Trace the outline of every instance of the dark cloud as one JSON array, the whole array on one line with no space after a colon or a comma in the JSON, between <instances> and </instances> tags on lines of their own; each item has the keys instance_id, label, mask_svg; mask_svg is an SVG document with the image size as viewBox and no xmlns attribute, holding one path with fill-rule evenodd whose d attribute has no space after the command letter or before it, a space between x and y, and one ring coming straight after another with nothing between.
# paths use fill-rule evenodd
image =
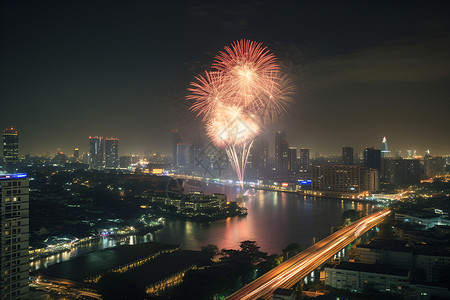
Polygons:
<instances>
[{"instance_id":1,"label":"dark cloud","mask_svg":"<svg viewBox=\"0 0 450 300\"><path fill-rule=\"evenodd\" d=\"M439 36L425 39L411 38L387 43L378 46L362 49L346 55L321 59L310 65L310 69L318 88L333 84L363 82L367 83L370 82L375 84L381 82L428 82L446 80L450 79L450 34L444 34Z\"/></svg>"}]
</instances>

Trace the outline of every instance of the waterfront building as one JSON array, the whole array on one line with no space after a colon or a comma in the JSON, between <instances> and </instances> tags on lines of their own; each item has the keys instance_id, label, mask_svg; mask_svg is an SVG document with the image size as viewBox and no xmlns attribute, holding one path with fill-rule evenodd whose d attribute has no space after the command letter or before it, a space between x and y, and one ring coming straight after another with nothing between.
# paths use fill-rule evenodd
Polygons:
<instances>
[{"instance_id":1,"label":"waterfront building","mask_svg":"<svg viewBox=\"0 0 450 300\"><path fill-rule=\"evenodd\" d=\"M301 148L300 151L300 170L304 172L305 172L309 171L310 167L310 153L309 149L303 148Z\"/></svg>"},{"instance_id":2,"label":"waterfront building","mask_svg":"<svg viewBox=\"0 0 450 300\"><path fill-rule=\"evenodd\" d=\"M100 136L100 137L96 136L94 137L90 136L89 139L89 165L91 169L95 169L99 170L104 168L104 148L105 142L104 138Z\"/></svg>"},{"instance_id":3,"label":"waterfront building","mask_svg":"<svg viewBox=\"0 0 450 300\"><path fill-rule=\"evenodd\" d=\"M29 266L29 255L28 251L29 241L29 183L26 174L20 174L8 175L2 174L0 177L0 195L1 199L0 216L0 291L1 299L12 299L17 300L24 299L29 299L28 290Z\"/></svg>"},{"instance_id":4,"label":"waterfront building","mask_svg":"<svg viewBox=\"0 0 450 300\"><path fill-rule=\"evenodd\" d=\"M386 158L388 159L383 159L382 164L381 173L380 177L382 182L391 184L400 185L411 185L419 183L422 175L422 168L419 159L396 159Z\"/></svg>"},{"instance_id":5,"label":"waterfront building","mask_svg":"<svg viewBox=\"0 0 450 300\"><path fill-rule=\"evenodd\" d=\"M275 136L275 152L276 170L279 171L284 171L288 170L288 143L287 136L286 132L278 131Z\"/></svg>"},{"instance_id":6,"label":"waterfront building","mask_svg":"<svg viewBox=\"0 0 450 300\"><path fill-rule=\"evenodd\" d=\"M378 170L367 168L362 166L348 165L323 165L319 166L314 166L312 174L312 190L325 192L331 196L338 196L348 194L359 194L365 192L373 192L378 190Z\"/></svg>"},{"instance_id":7,"label":"waterfront building","mask_svg":"<svg viewBox=\"0 0 450 300\"><path fill-rule=\"evenodd\" d=\"M112 137L110 138L106 137L105 140L105 167L108 168L114 168L114 169L119 167L119 139L117 138Z\"/></svg>"},{"instance_id":8,"label":"waterfront building","mask_svg":"<svg viewBox=\"0 0 450 300\"><path fill-rule=\"evenodd\" d=\"M19 145L18 141L19 137L18 131L12 126L10 128L6 128L3 132L3 161L6 163L17 163L19 160Z\"/></svg>"},{"instance_id":9,"label":"waterfront building","mask_svg":"<svg viewBox=\"0 0 450 300\"><path fill-rule=\"evenodd\" d=\"M289 147L288 150L288 170L294 172L298 171L299 167L298 167L297 148L298 147Z\"/></svg>"},{"instance_id":10,"label":"waterfront building","mask_svg":"<svg viewBox=\"0 0 450 300\"><path fill-rule=\"evenodd\" d=\"M364 153L364 166L368 168L380 170L381 168L381 152L380 150L373 147L367 148L365 148Z\"/></svg>"},{"instance_id":11,"label":"waterfront building","mask_svg":"<svg viewBox=\"0 0 450 300\"><path fill-rule=\"evenodd\" d=\"M181 143L182 143L182 137L180 131L177 129L173 129L172 132L172 162L173 166L177 166L178 164L177 157L178 150L177 145Z\"/></svg>"},{"instance_id":12,"label":"waterfront building","mask_svg":"<svg viewBox=\"0 0 450 300\"><path fill-rule=\"evenodd\" d=\"M354 163L354 158L353 149L352 147L344 146L342 148L342 165L353 165Z\"/></svg>"},{"instance_id":13,"label":"waterfront building","mask_svg":"<svg viewBox=\"0 0 450 300\"><path fill-rule=\"evenodd\" d=\"M390 157L390 151L388 150L388 146L386 137L383 137L381 145L381 158L386 158Z\"/></svg>"}]
</instances>

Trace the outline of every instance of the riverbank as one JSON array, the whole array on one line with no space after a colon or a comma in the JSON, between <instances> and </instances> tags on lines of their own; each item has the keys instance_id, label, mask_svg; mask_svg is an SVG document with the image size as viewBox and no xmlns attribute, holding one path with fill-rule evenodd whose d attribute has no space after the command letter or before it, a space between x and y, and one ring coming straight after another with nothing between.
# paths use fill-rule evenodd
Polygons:
<instances>
[{"instance_id":1,"label":"riverbank","mask_svg":"<svg viewBox=\"0 0 450 300\"><path fill-rule=\"evenodd\" d=\"M29 251L30 257L30 261L34 260L48 257L66 252L69 252L81 246L93 243L100 242L104 237L100 235L91 236L76 240L76 241L68 243L63 243L42 248L33 249ZM144 235L150 233L154 233L159 230L163 228L163 224L154 226L142 228L138 230L124 234L115 234L109 235L109 238L118 238L116 239L138 235Z\"/></svg>"},{"instance_id":2,"label":"riverbank","mask_svg":"<svg viewBox=\"0 0 450 300\"><path fill-rule=\"evenodd\" d=\"M296 190L284 188L281 186L265 186L249 184L244 184L244 189L251 189L287 193L313 197L318 198L322 198L342 200L346 200L357 201L365 203L383 203L383 201L364 199L369 196L355 193L341 193L325 191L311 190ZM192 179L187 178L189 180L200 181L209 184L213 184L226 187L240 187L240 184L234 183L230 183L222 181L213 181L205 179L198 180L198 178ZM188 176L183 176L180 178L185 178Z\"/></svg>"}]
</instances>

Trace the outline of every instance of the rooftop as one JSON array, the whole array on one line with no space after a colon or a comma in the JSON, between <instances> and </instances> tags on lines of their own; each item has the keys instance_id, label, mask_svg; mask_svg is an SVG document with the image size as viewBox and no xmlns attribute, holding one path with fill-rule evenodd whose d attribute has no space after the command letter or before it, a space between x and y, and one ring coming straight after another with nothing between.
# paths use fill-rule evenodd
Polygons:
<instances>
[{"instance_id":1,"label":"rooftop","mask_svg":"<svg viewBox=\"0 0 450 300\"><path fill-rule=\"evenodd\" d=\"M291 296L294 292L294 290L281 288L277 288L274 292L273 294L287 296Z\"/></svg>"},{"instance_id":2,"label":"rooftop","mask_svg":"<svg viewBox=\"0 0 450 300\"><path fill-rule=\"evenodd\" d=\"M381 250L383 249L385 250L389 250L405 252L411 252L412 250L409 246L407 242L402 240L386 239L374 239L376 240L372 240L370 243L363 245L359 245L356 247L361 248L365 248Z\"/></svg>"},{"instance_id":3,"label":"rooftop","mask_svg":"<svg viewBox=\"0 0 450 300\"><path fill-rule=\"evenodd\" d=\"M335 266L333 265L326 265L325 268L328 268L344 270L361 272L368 273L372 273L390 275L398 276L407 277L409 272L408 270L398 269L393 267L389 265L379 264L371 264L355 263L341 262L340 264Z\"/></svg>"},{"instance_id":4,"label":"rooftop","mask_svg":"<svg viewBox=\"0 0 450 300\"><path fill-rule=\"evenodd\" d=\"M125 245L89 253L64 262L52 265L46 269L41 269L35 272L39 275L49 276L59 278L63 278L72 280L82 282L85 278L101 274L117 267L125 265L132 262L151 255L158 252L163 249L169 249L176 248L176 245L165 244L152 242L133 245Z\"/></svg>"},{"instance_id":5,"label":"rooftop","mask_svg":"<svg viewBox=\"0 0 450 300\"><path fill-rule=\"evenodd\" d=\"M16 174L0 174L0 180L15 179L19 179L28 177L27 176L27 174L23 173L18 173Z\"/></svg>"},{"instance_id":6,"label":"rooftop","mask_svg":"<svg viewBox=\"0 0 450 300\"><path fill-rule=\"evenodd\" d=\"M155 283L172 275L181 272L190 267L204 263L209 262L209 256L199 251L185 250L181 250L169 254L163 255L147 263L133 269L132 269L127 273L143 286L147 286L153 283Z\"/></svg>"},{"instance_id":7,"label":"rooftop","mask_svg":"<svg viewBox=\"0 0 450 300\"><path fill-rule=\"evenodd\" d=\"M437 218L439 217L439 215L435 213L425 211L407 210L397 210L399 211L395 211L396 216L401 214L404 215L412 216L424 219L424 218L428 219Z\"/></svg>"}]
</instances>

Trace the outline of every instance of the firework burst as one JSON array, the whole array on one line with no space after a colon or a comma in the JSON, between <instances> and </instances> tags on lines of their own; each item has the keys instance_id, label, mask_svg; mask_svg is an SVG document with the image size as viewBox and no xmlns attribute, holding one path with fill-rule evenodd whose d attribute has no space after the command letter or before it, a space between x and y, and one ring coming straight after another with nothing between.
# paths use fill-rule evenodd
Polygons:
<instances>
[{"instance_id":1,"label":"firework burst","mask_svg":"<svg viewBox=\"0 0 450 300\"><path fill-rule=\"evenodd\" d=\"M198 75L188 88L189 94L186 99L193 102L190 108L205 123L207 134L216 146L224 148L242 186L245 168L254 139L260 132L265 122L275 119L285 112L287 106L291 100L292 89L286 77L281 74L275 55L260 43L248 40L241 40L232 43L217 55L212 65L212 71L205 71L204 75Z\"/></svg>"}]
</instances>

